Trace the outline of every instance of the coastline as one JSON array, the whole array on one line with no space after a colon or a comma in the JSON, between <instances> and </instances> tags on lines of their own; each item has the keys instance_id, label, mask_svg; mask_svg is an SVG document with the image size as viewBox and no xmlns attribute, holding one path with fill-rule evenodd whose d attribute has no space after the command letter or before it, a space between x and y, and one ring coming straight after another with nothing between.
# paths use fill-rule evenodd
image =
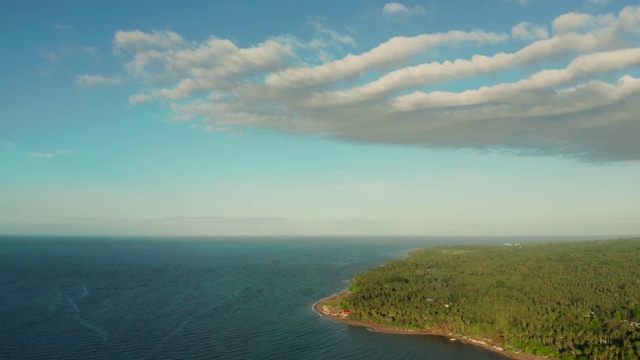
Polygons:
<instances>
[{"instance_id":1,"label":"coastline","mask_svg":"<svg viewBox=\"0 0 640 360\"><path fill-rule=\"evenodd\" d=\"M317 302L313 306L314 310L319 314L334 321L354 326L364 327L371 331L383 333L406 335L431 336L438 336L447 338L453 341L458 341L462 343L484 349L500 355L507 359L520 360L536 360L549 359L547 357L524 353L512 353L475 340L459 336L446 334L442 331L437 329L415 330L392 326L378 324L371 322L366 322L351 320L346 317L338 315L329 311L324 308L326 303L340 299L348 295L349 291L348 290L332 295Z\"/></svg>"}]
</instances>

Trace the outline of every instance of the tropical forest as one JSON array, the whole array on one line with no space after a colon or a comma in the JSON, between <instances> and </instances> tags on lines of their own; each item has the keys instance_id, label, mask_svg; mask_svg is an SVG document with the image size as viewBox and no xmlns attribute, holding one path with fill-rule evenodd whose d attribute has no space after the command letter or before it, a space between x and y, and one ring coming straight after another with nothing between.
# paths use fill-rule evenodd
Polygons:
<instances>
[{"instance_id":1,"label":"tropical forest","mask_svg":"<svg viewBox=\"0 0 640 360\"><path fill-rule=\"evenodd\" d=\"M412 251L407 259L393 261L357 276L341 306L351 310L350 318L417 330L436 329L448 334L484 340L510 351L520 351L560 359L640 359L640 238L596 241L487 245L441 246Z\"/></svg>"}]
</instances>

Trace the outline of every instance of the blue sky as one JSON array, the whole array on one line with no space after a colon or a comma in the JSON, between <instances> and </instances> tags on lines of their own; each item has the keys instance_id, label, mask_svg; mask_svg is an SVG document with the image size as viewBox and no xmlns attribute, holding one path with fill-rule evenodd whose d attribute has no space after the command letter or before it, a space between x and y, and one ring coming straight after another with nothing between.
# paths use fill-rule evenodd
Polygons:
<instances>
[{"instance_id":1,"label":"blue sky","mask_svg":"<svg viewBox=\"0 0 640 360\"><path fill-rule=\"evenodd\" d=\"M157 235L640 235L640 6L632 0L464 0L458 1L213 1L4 1L0 6L0 206L0 234Z\"/></svg>"}]
</instances>

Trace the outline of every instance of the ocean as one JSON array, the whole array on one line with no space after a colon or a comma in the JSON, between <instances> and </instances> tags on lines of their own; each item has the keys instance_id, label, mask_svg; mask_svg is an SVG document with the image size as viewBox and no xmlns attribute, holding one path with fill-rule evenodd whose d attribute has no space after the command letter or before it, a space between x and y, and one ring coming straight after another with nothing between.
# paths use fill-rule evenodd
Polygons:
<instances>
[{"instance_id":1,"label":"ocean","mask_svg":"<svg viewBox=\"0 0 640 360\"><path fill-rule=\"evenodd\" d=\"M364 328L345 325L320 316L311 308L316 301L346 289L355 275L393 259L403 259L412 249L443 244L495 243L552 240L545 238L311 238L116 238L14 237L6 236L0 239L0 359L461 359L504 359L500 355L439 337L409 336L374 333Z\"/></svg>"}]
</instances>

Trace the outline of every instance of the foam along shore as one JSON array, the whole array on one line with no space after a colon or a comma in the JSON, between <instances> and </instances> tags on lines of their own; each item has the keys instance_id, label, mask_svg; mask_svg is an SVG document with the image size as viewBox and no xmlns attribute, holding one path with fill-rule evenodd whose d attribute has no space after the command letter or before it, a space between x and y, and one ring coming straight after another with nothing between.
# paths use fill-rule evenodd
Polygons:
<instances>
[{"instance_id":1,"label":"foam along shore","mask_svg":"<svg viewBox=\"0 0 640 360\"><path fill-rule=\"evenodd\" d=\"M547 359L546 357L524 353L514 353L506 351L498 346L489 344L481 339L476 339L449 334L437 329L415 330L398 327L379 324L371 322L367 322L357 321L349 319L350 311L344 311L339 307L334 305L336 302L349 295L349 291L345 291L319 301L314 305L314 309L320 314L332 320L350 325L364 327L371 331L383 333L410 335L435 336L440 336L448 338L452 341L457 341L491 351L501 355L508 359L523 360L532 360Z\"/></svg>"}]
</instances>

